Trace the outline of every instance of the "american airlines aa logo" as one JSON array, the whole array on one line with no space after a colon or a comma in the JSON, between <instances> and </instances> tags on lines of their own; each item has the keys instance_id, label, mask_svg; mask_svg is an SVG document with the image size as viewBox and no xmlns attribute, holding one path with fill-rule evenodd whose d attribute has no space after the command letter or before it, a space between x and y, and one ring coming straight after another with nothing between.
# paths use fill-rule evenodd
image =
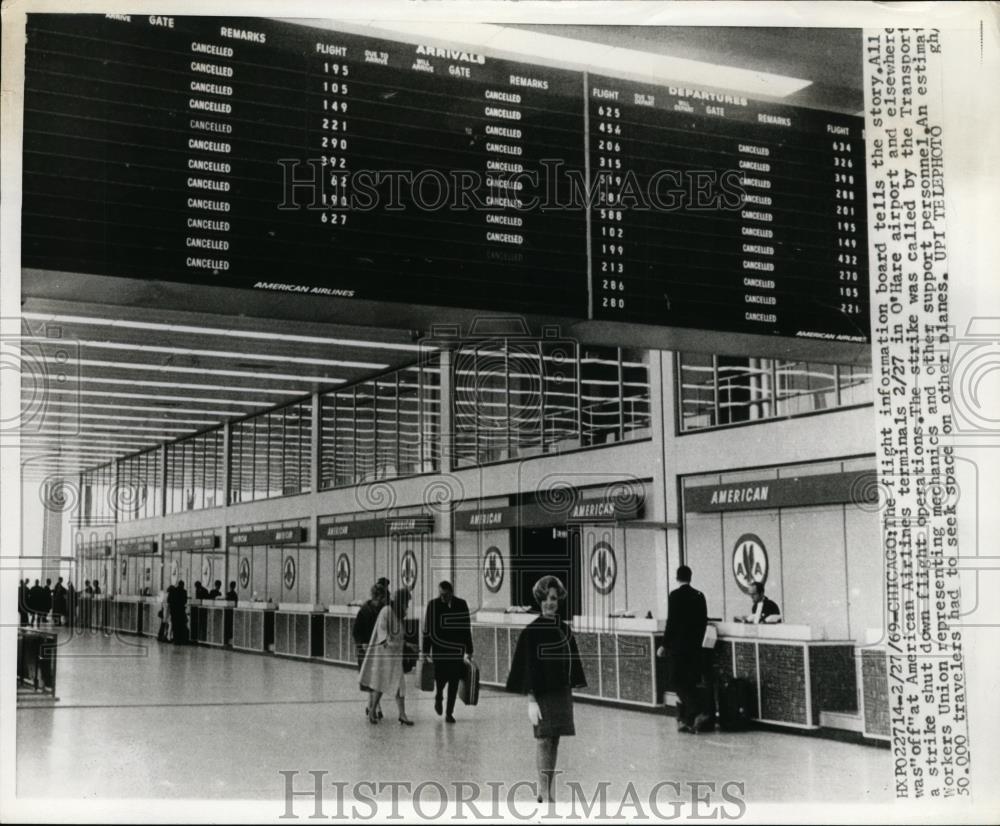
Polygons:
<instances>
[{"instance_id":1,"label":"american airlines aa logo","mask_svg":"<svg viewBox=\"0 0 1000 826\"><path fill-rule=\"evenodd\" d=\"M337 557L336 575L336 579L338 586L341 590L346 590L350 583L351 575L351 568L350 561L346 553L342 553Z\"/></svg>"},{"instance_id":2,"label":"american airlines aa logo","mask_svg":"<svg viewBox=\"0 0 1000 826\"><path fill-rule=\"evenodd\" d=\"M738 585L742 591L749 594L754 583L765 583L768 575L768 556L762 540L755 534L748 533L739 537L735 544L732 559L732 569Z\"/></svg>"},{"instance_id":3,"label":"american airlines aa logo","mask_svg":"<svg viewBox=\"0 0 1000 826\"><path fill-rule=\"evenodd\" d=\"M239 580L241 588L245 589L249 587L250 583L250 564L248 558L245 557L241 559L239 569Z\"/></svg>"},{"instance_id":4,"label":"american airlines aa logo","mask_svg":"<svg viewBox=\"0 0 1000 826\"><path fill-rule=\"evenodd\" d=\"M417 577L417 562L415 554L412 550L407 550L404 554L401 561L400 578L402 585L409 590L413 589L416 583Z\"/></svg>"},{"instance_id":5,"label":"american airlines aa logo","mask_svg":"<svg viewBox=\"0 0 1000 826\"><path fill-rule=\"evenodd\" d=\"M602 540L595 543L591 554L590 571L593 586L599 594L606 595L613 590L617 577L617 561L614 549L608 542Z\"/></svg>"},{"instance_id":6,"label":"american airlines aa logo","mask_svg":"<svg viewBox=\"0 0 1000 826\"><path fill-rule=\"evenodd\" d=\"M491 593L497 593L500 589L502 585L504 577L504 568L502 555L497 547L492 546L487 549L484 559L483 576L484 583L487 589Z\"/></svg>"},{"instance_id":7,"label":"american airlines aa logo","mask_svg":"<svg viewBox=\"0 0 1000 826\"><path fill-rule=\"evenodd\" d=\"M294 586L296 578L296 567L294 558L291 556L286 556L283 567L283 578L284 584L287 589L290 589Z\"/></svg>"}]
</instances>

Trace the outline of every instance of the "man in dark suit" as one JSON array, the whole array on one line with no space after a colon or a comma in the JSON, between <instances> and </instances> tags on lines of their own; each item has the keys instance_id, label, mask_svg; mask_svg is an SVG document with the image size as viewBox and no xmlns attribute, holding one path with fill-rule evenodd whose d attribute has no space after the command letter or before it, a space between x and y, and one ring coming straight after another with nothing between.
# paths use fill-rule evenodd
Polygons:
<instances>
[{"instance_id":1,"label":"man in dark suit","mask_svg":"<svg viewBox=\"0 0 1000 826\"><path fill-rule=\"evenodd\" d=\"M690 585L692 573L688 566L682 565L677 569L676 578L680 585L668 595L668 616L662 643L657 652L658 656L668 655L670 672L673 686L678 698L678 730L695 734L707 719L707 715L700 713L696 688L701 674L702 645L707 625L707 607L704 595Z\"/></svg>"},{"instance_id":2,"label":"man in dark suit","mask_svg":"<svg viewBox=\"0 0 1000 826\"><path fill-rule=\"evenodd\" d=\"M459 683L464 674L466 661L470 659L473 652L470 615L467 603L454 595L452 583L443 580L439 585L439 596L428 603L424 622L422 651L425 658L433 663L436 688L435 701L435 711L439 715L446 711L445 721L449 723L456 722L453 714ZM447 706L443 709L443 695L444 686L447 685Z\"/></svg>"},{"instance_id":3,"label":"man in dark suit","mask_svg":"<svg viewBox=\"0 0 1000 826\"><path fill-rule=\"evenodd\" d=\"M782 621L780 608L774 601L765 596L764 582L754 582L751 588L752 608L751 613L741 620L750 623L773 623Z\"/></svg>"}]
</instances>

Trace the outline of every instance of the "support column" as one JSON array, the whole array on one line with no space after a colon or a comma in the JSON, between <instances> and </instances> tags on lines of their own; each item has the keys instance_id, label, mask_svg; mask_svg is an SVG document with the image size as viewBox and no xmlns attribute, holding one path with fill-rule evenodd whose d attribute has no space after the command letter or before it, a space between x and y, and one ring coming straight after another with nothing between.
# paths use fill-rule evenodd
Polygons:
<instances>
[{"instance_id":1,"label":"support column","mask_svg":"<svg viewBox=\"0 0 1000 826\"><path fill-rule=\"evenodd\" d=\"M311 417L310 447L309 451L310 463L309 471L310 485L313 501L317 501L315 495L319 492L321 476L320 471L322 433L321 398L319 393L312 394ZM312 517L311 532L314 549L314 557L311 600L312 605L319 604L320 586L319 587L320 555L318 536L318 515L314 512Z\"/></svg>"}]
</instances>

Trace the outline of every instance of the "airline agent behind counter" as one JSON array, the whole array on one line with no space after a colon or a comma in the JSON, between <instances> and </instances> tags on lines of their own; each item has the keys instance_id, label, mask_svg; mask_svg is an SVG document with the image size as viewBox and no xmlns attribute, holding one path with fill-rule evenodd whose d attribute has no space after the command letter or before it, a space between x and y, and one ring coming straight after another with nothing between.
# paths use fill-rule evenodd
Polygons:
<instances>
[{"instance_id":1,"label":"airline agent behind counter","mask_svg":"<svg viewBox=\"0 0 1000 826\"><path fill-rule=\"evenodd\" d=\"M782 619L780 608L775 602L764 595L764 583L756 582L752 585L751 596L753 601L750 614L743 617L735 617L736 621L755 624L766 623L781 623Z\"/></svg>"}]
</instances>

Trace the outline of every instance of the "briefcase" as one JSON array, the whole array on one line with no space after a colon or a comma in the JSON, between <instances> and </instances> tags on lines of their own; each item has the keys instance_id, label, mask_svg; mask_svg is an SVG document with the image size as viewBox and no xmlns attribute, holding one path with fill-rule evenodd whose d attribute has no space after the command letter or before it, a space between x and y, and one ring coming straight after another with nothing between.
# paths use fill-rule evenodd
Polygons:
<instances>
[{"instance_id":1,"label":"briefcase","mask_svg":"<svg viewBox=\"0 0 1000 826\"><path fill-rule=\"evenodd\" d=\"M433 662L425 659L420 663L420 690L428 692L435 690L435 671Z\"/></svg>"},{"instance_id":2,"label":"briefcase","mask_svg":"<svg viewBox=\"0 0 1000 826\"><path fill-rule=\"evenodd\" d=\"M480 685L480 672L478 667L473 660L464 664L464 673L459 685L459 697L465 705L474 706L478 704Z\"/></svg>"}]
</instances>

